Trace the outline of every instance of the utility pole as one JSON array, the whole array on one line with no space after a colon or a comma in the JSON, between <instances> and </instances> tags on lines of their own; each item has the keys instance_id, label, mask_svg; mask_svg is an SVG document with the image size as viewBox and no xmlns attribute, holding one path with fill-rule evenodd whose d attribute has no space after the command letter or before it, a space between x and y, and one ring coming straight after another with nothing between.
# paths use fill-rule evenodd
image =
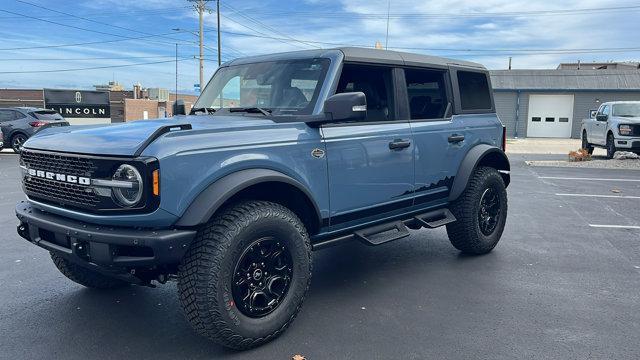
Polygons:
<instances>
[{"instance_id":1,"label":"utility pole","mask_svg":"<svg viewBox=\"0 0 640 360\"><path fill-rule=\"evenodd\" d=\"M176 43L175 46L175 100L174 104L177 102L178 98L178 43Z\"/></svg>"},{"instance_id":2,"label":"utility pole","mask_svg":"<svg viewBox=\"0 0 640 360\"><path fill-rule=\"evenodd\" d=\"M220 68L221 64L221 37L220 16L220 0L216 0L217 8L217 45L218 65Z\"/></svg>"},{"instance_id":3,"label":"utility pole","mask_svg":"<svg viewBox=\"0 0 640 360\"><path fill-rule=\"evenodd\" d=\"M199 82L200 90L202 90L204 81L204 53L203 44L204 40L203 25L203 21L204 13L207 9L206 4L209 0L188 0L191 2L195 2L195 8L198 12L199 18Z\"/></svg>"},{"instance_id":4,"label":"utility pole","mask_svg":"<svg viewBox=\"0 0 640 360\"><path fill-rule=\"evenodd\" d=\"M391 0L388 0L388 5L387 18L386 29L385 46L385 50L389 49L388 48L389 29L390 16L390 12Z\"/></svg>"}]
</instances>

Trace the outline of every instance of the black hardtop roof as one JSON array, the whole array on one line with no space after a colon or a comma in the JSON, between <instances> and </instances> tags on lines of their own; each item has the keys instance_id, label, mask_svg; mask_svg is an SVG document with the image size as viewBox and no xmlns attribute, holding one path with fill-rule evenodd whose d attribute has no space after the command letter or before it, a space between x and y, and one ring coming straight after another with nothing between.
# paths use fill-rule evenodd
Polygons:
<instances>
[{"instance_id":1,"label":"black hardtop roof","mask_svg":"<svg viewBox=\"0 0 640 360\"><path fill-rule=\"evenodd\" d=\"M427 55L402 52L369 48L349 47L341 47L332 49L321 49L305 50L239 58L226 63L223 65L234 65L248 63L267 61L275 61L296 58L331 57L340 52L344 55L344 61L381 64L432 67L446 67L451 65L486 70L484 66L480 64L472 62Z\"/></svg>"}]
</instances>

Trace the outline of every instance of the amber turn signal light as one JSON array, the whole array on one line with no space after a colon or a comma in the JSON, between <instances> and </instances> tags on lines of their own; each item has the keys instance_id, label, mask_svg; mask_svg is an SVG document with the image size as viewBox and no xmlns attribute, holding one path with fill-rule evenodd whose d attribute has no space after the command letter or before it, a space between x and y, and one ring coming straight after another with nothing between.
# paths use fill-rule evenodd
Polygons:
<instances>
[{"instance_id":1,"label":"amber turn signal light","mask_svg":"<svg viewBox=\"0 0 640 360\"><path fill-rule=\"evenodd\" d=\"M153 193L155 196L159 196L160 191L159 190L159 169L158 171L157 169L152 172L152 181Z\"/></svg>"}]
</instances>

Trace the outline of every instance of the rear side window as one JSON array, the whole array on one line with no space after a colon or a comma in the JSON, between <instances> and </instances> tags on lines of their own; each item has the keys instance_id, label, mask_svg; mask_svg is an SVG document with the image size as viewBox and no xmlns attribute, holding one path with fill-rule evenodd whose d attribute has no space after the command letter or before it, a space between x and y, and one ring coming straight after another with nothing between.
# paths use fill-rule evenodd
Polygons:
<instances>
[{"instance_id":1,"label":"rear side window","mask_svg":"<svg viewBox=\"0 0 640 360\"><path fill-rule=\"evenodd\" d=\"M17 118L14 110L0 110L0 122L7 121L15 120Z\"/></svg>"},{"instance_id":2,"label":"rear side window","mask_svg":"<svg viewBox=\"0 0 640 360\"><path fill-rule=\"evenodd\" d=\"M460 95L461 106L462 110L485 110L492 109L491 96L486 73L463 71L457 71L457 77Z\"/></svg>"},{"instance_id":3,"label":"rear side window","mask_svg":"<svg viewBox=\"0 0 640 360\"><path fill-rule=\"evenodd\" d=\"M443 118L448 104L444 81L445 72L432 70L405 69L405 74L411 119L434 119Z\"/></svg>"}]
</instances>

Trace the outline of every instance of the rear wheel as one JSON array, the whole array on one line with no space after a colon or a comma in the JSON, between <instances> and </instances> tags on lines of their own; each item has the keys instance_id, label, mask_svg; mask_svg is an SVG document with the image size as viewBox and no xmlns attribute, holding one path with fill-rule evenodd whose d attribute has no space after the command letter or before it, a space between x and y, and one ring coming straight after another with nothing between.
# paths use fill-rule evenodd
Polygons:
<instances>
[{"instance_id":1,"label":"rear wheel","mask_svg":"<svg viewBox=\"0 0 640 360\"><path fill-rule=\"evenodd\" d=\"M453 202L450 209L458 220L447 225L447 233L453 246L464 253L475 254L482 254L490 252L497 244L501 237L506 222L507 210L507 196L506 189L503 179L496 169L488 167L479 167L473 174L465 190L458 199Z\"/></svg>"},{"instance_id":2,"label":"rear wheel","mask_svg":"<svg viewBox=\"0 0 640 360\"><path fill-rule=\"evenodd\" d=\"M126 286L130 283L114 278L110 277L75 264L51 252L51 257L55 265L61 273L71 280L79 284L89 288L102 289L112 289Z\"/></svg>"},{"instance_id":3,"label":"rear wheel","mask_svg":"<svg viewBox=\"0 0 640 360\"><path fill-rule=\"evenodd\" d=\"M583 131L582 138L582 149L586 149L588 153L588 154L592 155L594 150L594 147L590 144L588 142L587 136L587 132L585 131Z\"/></svg>"},{"instance_id":4,"label":"rear wheel","mask_svg":"<svg viewBox=\"0 0 640 360\"><path fill-rule=\"evenodd\" d=\"M611 160L614 156L617 150L616 148L614 139L613 134L609 133L607 136L606 145L606 149L607 153L606 157Z\"/></svg>"},{"instance_id":5,"label":"rear wheel","mask_svg":"<svg viewBox=\"0 0 640 360\"><path fill-rule=\"evenodd\" d=\"M28 138L24 135L19 133L20 134L15 134L11 139L11 144L12 148L15 153L20 153L22 146L27 139Z\"/></svg>"},{"instance_id":6,"label":"rear wheel","mask_svg":"<svg viewBox=\"0 0 640 360\"><path fill-rule=\"evenodd\" d=\"M180 299L187 318L194 329L202 335L230 348L247 349L271 340L281 334L293 320L299 311L309 286L311 275L311 248L308 235L302 223L292 211L278 204L261 201L249 201L230 206L212 219L198 234L179 267L178 288Z\"/></svg>"}]
</instances>

